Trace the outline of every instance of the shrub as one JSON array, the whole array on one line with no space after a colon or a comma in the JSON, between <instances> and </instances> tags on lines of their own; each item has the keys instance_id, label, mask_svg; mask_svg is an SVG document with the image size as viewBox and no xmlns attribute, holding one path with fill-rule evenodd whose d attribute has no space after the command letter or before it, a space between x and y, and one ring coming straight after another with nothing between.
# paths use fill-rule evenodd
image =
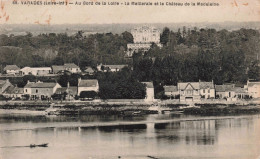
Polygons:
<instances>
[{"instance_id":1,"label":"shrub","mask_svg":"<svg viewBox=\"0 0 260 159\"><path fill-rule=\"evenodd\" d=\"M80 94L80 98L84 98L95 99L93 98L97 97L97 92L93 91L82 91Z\"/></svg>"}]
</instances>

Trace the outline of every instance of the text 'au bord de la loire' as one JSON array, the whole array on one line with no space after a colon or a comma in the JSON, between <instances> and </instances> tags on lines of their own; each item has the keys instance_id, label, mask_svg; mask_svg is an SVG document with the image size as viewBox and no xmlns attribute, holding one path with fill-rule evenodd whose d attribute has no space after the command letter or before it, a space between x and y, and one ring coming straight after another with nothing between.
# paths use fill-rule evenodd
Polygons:
<instances>
[{"instance_id":1,"label":"text 'au bord de la loire'","mask_svg":"<svg viewBox=\"0 0 260 159\"><path fill-rule=\"evenodd\" d=\"M30 6L31 5L79 5L83 5L87 6L96 5L96 6L103 5L117 6L121 5L130 6L174 6L178 7L187 6L219 6L219 3L211 2L183 2L165 1L148 1L144 2L132 1L133 2L127 1L66 1L68 0L64 1L60 0L61 1L54 0L56 1L50 0L52 1L44 0L39 0L35 1L23 0L21 1L13 0L13 4L18 4Z\"/></svg>"}]
</instances>

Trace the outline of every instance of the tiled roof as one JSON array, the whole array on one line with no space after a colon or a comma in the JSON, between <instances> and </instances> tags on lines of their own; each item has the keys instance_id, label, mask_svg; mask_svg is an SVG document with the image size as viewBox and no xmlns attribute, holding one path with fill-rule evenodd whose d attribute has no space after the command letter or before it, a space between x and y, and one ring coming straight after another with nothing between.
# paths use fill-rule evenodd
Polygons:
<instances>
[{"instance_id":1,"label":"tiled roof","mask_svg":"<svg viewBox=\"0 0 260 159\"><path fill-rule=\"evenodd\" d=\"M61 71L65 69L64 66L54 65L53 64L52 68L54 72L56 72Z\"/></svg>"},{"instance_id":2,"label":"tiled roof","mask_svg":"<svg viewBox=\"0 0 260 159\"><path fill-rule=\"evenodd\" d=\"M94 71L91 67L87 67L85 70L85 72L93 73Z\"/></svg>"},{"instance_id":3,"label":"tiled roof","mask_svg":"<svg viewBox=\"0 0 260 159\"><path fill-rule=\"evenodd\" d=\"M232 91L236 90L234 88L234 85L215 85L216 92L221 92Z\"/></svg>"},{"instance_id":4,"label":"tiled roof","mask_svg":"<svg viewBox=\"0 0 260 159\"><path fill-rule=\"evenodd\" d=\"M234 90L236 93L246 93L246 90L243 88L239 87L235 87Z\"/></svg>"},{"instance_id":5,"label":"tiled roof","mask_svg":"<svg viewBox=\"0 0 260 159\"><path fill-rule=\"evenodd\" d=\"M64 66L66 68L80 68L78 66L73 63L65 63Z\"/></svg>"},{"instance_id":6,"label":"tiled roof","mask_svg":"<svg viewBox=\"0 0 260 159\"><path fill-rule=\"evenodd\" d=\"M61 88L57 88L56 92L54 93L59 94L63 94L64 92L68 93L72 95L77 95L77 87L72 87L66 88L68 87L63 87Z\"/></svg>"},{"instance_id":7,"label":"tiled roof","mask_svg":"<svg viewBox=\"0 0 260 159\"><path fill-rule=\"evenodd\" d=\"M3 69L6 71L7 70L20 70L20 68L18 66L14 65L5 65L7 66Z\"/></svg>"},{"instance_id":8,"label":"tiled roof","mask_svg":"<svg viewBox=\"0 0 260 159\"><path fill-rule=\"evenodd\" d=\"M0 88L2 88L2 86L8 81L6 80L0 80Z\"/></svg>"},{"instance_id":9,"label":"tiled roof","mask_svg":"<svg viewBox=\"0 0 260 159\"><path fill-rule=\"evenodd\" d=\"M4 84L6 81L7 80L0 80L0 84Z\"/></svg>"},{"instance_id":10,"label":"tiled roof","mask_svg":"<svg viewBox=\"0 0 260 159\"><path fill-rule=\"evenodd\" d=\"M96 87L98 84L98 80L94 79L89 79L87 80L80 80L79 85L77 86L82 87Z\"/></svg>"},{"instance_id":11,"label":"tiled roof","mask_svg":"<svg viewBox=\"0 0 260 159\"><path fill-rule=\"evenodd\" d=\"M77 87L69 87L68 92L69 90L69 94L73 95L77 95Z\"/></svg>"},{"instance_id":12,"label":"tiled roof","mask_svg":"<svg viewBox=\"0 0 260 159\"><path fill-rule=\"evenodd\" d=\"M65 91L66 93L67 87L60 87L62 88L57 88L55 93L58 94L63 94Z\"/></svg>"},{"instance_id":13,"label":"tiled roof","mask_svg":"<svg viewBox=\"0 0 260 159\"><path fill-rule=\"evenodd\" d=\"M177 91L177 86L164 86L165 93L166 92L177 92L178 90Z\"/></svg>"},{"instance_id":14,"label":"tiled roof","mask_svg":"<svg viewBox=\"0 0 260 159\"><path fill-rule=\"evenodd\" d=\"M153 83L151 82L140 82L144 84L145 84L147 88L154 88Z\"/></svg>"},{"instance_id":15,"label":"tiled roof","mask_svg":"<svg viewBox=\"0 0 260 159\"><path fill-rule=\"evenodd\" d=\"M214 85L213 82L199 82L200 86L200 89L208 89L206 88L214 89Z\"/></svg>"},{"instance_id":16,"label":"tiled roof","mask_svg":"<svg viewBox=\"0 0 260 159\"><path fill-rule=\"evenodd\" d=\"M33 83L35 82L29 82L31 83L27 83L24 87L25 88L51 88L55 87L57 83L47 83L39 82Z\"/></svg>"},{"instance_id":17,"label":"tiled roof","mask_svg":"<svg viewBox=\"0 0 260 159\"><path fill-rule=\"evenodd\" d=\"M40 71L47 71L45 70L49 71L47 70L51 71L52 70L51 67L25 67L21 69L21 71L30 70L31 71L35 70Z\"/></svg>"},{"instance_id":18,"label":"tiled roof","mask_svg":"<svg viewBox=\"0 0 260 159\"><path fill-rule=\"evenodd\" d=\"M194 89L200 89L200 85L199 82L182 82L178 83L178 89L181 90L185 90L189 85Z\"/></svg>"},{"instance_id":19,"label":"tiled roof","mask_svg":"<svg viewBox=\"0 0 260 159\"><path fill-rule=\"evenodd\" d=\"M248 82L248 87L253 87L255 85L260 85L260 82Z\"/></svg>"},{"instance_id":20,"label":"tiled roof","mask_svg":"<svg viewBox=\"0 0 260 159\"><path fill-rule=\"evenodd\" d=\"M7 88L4 92L4 94L23 94L23 88L21 88L15 87L11 85L12 86L7 87Z\"/></svg>"}]
</instances>

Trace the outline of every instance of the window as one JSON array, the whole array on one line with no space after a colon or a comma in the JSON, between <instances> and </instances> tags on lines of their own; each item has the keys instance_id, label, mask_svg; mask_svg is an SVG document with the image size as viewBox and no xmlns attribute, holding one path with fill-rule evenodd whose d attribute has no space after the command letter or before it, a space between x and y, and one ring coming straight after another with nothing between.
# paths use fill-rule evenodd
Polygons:
<instances>
[{"instance_id":1,"label":"window","mask_svg":"<svg viewBox=\"0 0 260 159\"><path fill-rule=\"evenodd\" d=\"M38 89L36 89L36 93L38 93Z\"/></svg>"},{"instance_id":2,"label":"window","mask_svg":"<svg viewBox=\"0 0 260 159\"><path fill-rule=\"evenodd\" d=\"M27 89L25 89L25 92L27 92Z\"/></svg>"},{"instance_id":3,"label":"window","mask_svg":"<svg viewBox=\"0 0 260 159\"><path fill-rule=\"evenodd\" d=\"M203 93L205 93L205 89L203 89Z\"/></svg>"},{"instance_id":4,"label":"window","mask_svg":"<svg viewBox=\"0 0 260 159\"><path fill-rule=\"evenodd\" d=\"M210 90L208 90L208 93L210 93Z\"/></svg>"}]
</instances>

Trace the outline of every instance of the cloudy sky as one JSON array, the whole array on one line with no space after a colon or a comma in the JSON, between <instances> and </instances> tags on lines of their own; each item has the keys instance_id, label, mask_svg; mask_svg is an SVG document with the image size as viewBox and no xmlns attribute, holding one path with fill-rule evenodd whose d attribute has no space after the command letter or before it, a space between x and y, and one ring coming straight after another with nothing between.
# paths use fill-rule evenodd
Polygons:
<instances>
[{"instance_id":1,"label":"cloudy sky","mask_svg":"<svg viewBox=\"0 0 260 159\"><path fill-rule=\"evenodd\" d=\"M114 0L121 3L134 1L137 2L171 2L190 3L205 2L218 3L219 6L204 7L200 6L145 6L121 5L117 6L107 5L100 6L96 5L75 5L76 0L40 0L42 3L46 1L65 1L73 3L72 5L49 6L45 5L22 5L20 0L15 0L20 4L16 5L12 4L12 0L0 0L0 25L5 23L10 24L61 24L65 23L69 24L84 23L82 24L101 23L150 23L193 22L212 22L235 21L243 22L246 21L260 21L260 0L193 0L118 0ZM113 2L113 0L78 0L76 2L94 2L92 3L101 2Z\"/></svg>"}]
</instances>

